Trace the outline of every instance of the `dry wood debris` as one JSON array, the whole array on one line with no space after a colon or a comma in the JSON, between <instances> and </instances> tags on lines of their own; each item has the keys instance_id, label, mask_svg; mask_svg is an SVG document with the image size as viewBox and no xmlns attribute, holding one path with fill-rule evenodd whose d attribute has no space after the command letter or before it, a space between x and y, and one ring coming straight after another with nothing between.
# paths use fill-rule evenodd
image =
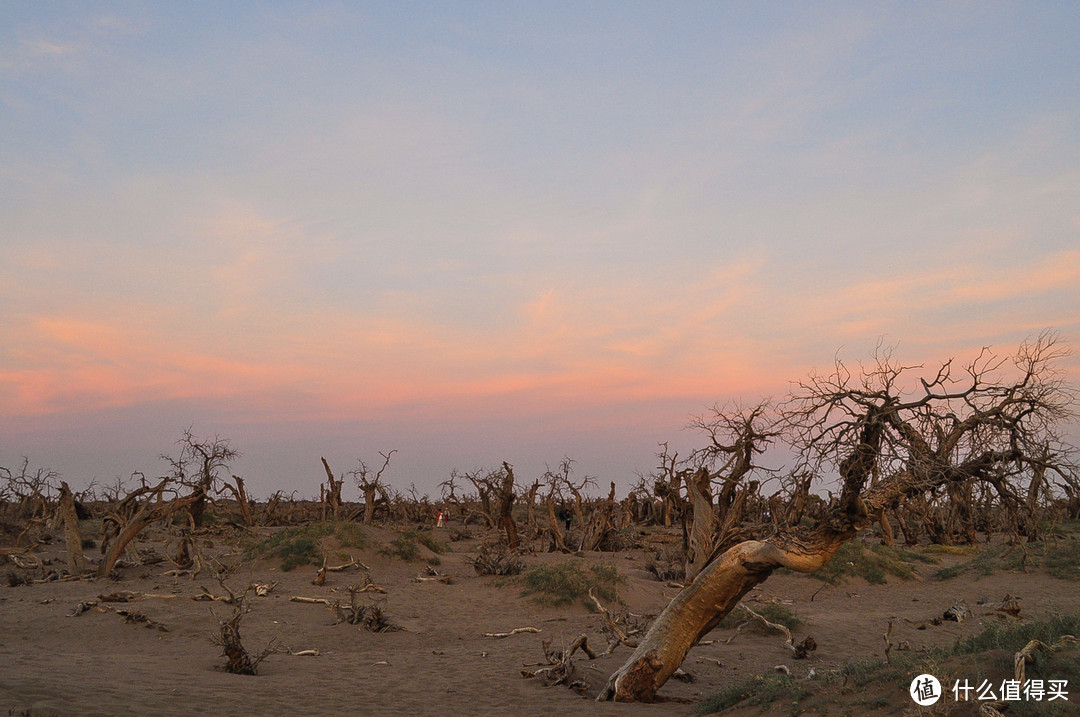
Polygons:
<instances>
[{"instance_id":1,"label":"dry wood debris","mask_svg":"<svg viewBox=\"0 0 1080 717\"><path fill-rule=\"evenodd\" d=\"M597 655L588 646L586 634L582 633L563 650L552 649L550 639L542 642L545 660L538 669L522 669L521 674L526 678L541 677L546 687L562 684L579 693L583 694L589 687L588 682L583 674L577 668L572 659L575 652L579 649L587 655L589 659L596 659Z\"/></svg>"},{"instance_id":2,"label":"dry wood debris","mask_svg":"<svg viewBox=\"0 0 1080 717\"><path fill-rule=\"evenodd\" d=\"M542 631L538 628L532 627L519 627L521 628L516 628L508 632L492 633L493 632L484 633L484 637L495 638L504 638L523 633L538 633Z\"/></svg>"}]
</instances>

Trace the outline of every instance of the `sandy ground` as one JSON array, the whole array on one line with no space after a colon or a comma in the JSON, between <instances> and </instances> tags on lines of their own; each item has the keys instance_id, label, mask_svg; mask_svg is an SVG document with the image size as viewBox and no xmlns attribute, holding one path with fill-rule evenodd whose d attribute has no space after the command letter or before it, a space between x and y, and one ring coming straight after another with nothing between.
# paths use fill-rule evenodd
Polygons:
<instances>
[{"instance_id":1,"label":"sandy ground","mask_svg":"<svg viewBox=\"0 0 1080 717\"><path fill-rule=\"evenodd\" d=\"M805 621L795 638L812 635L820 647L810 660L793 661L779 636L742 632L728 645L731 629L716 629L683 663L695 682L670 681L661 692L667 701L656 704L598 704L563 687L548 687L520 676L522 666L542 660L541 639L564 645L584 631L598 652L605 647L598 617L579 605L542 607L512 580L476 576L466 559L474 543L454 543L437 569L453 578L450 584L414 581L426 564L381 556L374 550L345 550L371 567L375 583L386 588L385 610L405 630L377 634L336 620L326 607L289 601L290 596L341 597L356 574L332 573L324 586L313 586L314 566L282 573L276 561L245 562L227 581L232 587L279 581L267 597L250 597L251 611L240 624L245 646L256 652L273 637L292 651L317 650L320 656L269 655L255 676L230 675L221 668L224 660L209 638L229 606L191 600L205 588L219 595L223 591L207 572L194 579L161 576L168 564L124 568L121 581L85 580L0 588L0 714L17 715L508 715L620 715L626 717L695 714L695 703L734 678L770 673L777 664L787 664L797 678L831 669L853 658L883 658L883 631L891 616L921 622L938 615L959 597L976 610L974 619L916 630L914 625L899 620L892 642L909 641L911 648L950 644L1000 619L975 603L983 596L998 600L1007 593L1021 596L1025 615L1034 618L1058 611L1080 611L1078 584L1038 574L1001 573L979 579L966 575L947 581L890 579L889 585L870 585L860 579L822 589L822 582L799 575L776 574L748 597L749 605L780 600ZM627 579L619 592L626 608L637 613L657 613L676 592L645 572L645 550L585 556L587 561L612 561ZM590 678L592 697L630 653L622 646L608 657L578 661ZM79 602L120 590L177 597L152 597L71 616ZM906 684L875 686L897 713L910 706ZM165 629L127 622L114 608L138 611ZM483 635L526 626L542 630L497 640ZM574 558L560 554L526 555L526 566ZM59 541L36 554L62 564ZM373 527L368 533L377 543L392 540L394 532ZM926 576L941 566L920 566ZM944 566L959 559L945 556Z\"/></svg>"}]
</instances>

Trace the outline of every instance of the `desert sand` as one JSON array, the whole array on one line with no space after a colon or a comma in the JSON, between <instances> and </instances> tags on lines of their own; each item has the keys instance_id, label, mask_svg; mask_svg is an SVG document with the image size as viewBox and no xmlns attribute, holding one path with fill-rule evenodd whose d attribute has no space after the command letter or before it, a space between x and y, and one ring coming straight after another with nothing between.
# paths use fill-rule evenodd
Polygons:
<instances>
[{"instance_id":1,"label":"desert sand","mask_svg":"<svg viewBox=\"0 0 1080 717\"><path fill-rule=\"evenodd\" d=\"M923 578L874 586L856 578L835 586L796 574L776 574L746 597L748 606L779 602L797 613L804 623L794 636L812 635L820 647L809 659L794 661L781 636L743 630L728 644L733 628L717 629L692 651L683 666L694 682L672 680L662 689L663 703L629 705L593 702L593 698L631 650L622 646L592 661L580 654L575 661L591 683L585 697L563 686L545 687L539 679L523 679L522 668L543 661L542 639L563 646L584 632L597 653L606 649L599 616L580 603L555 607L540 605L514 578L478 577L468 559L483 536L452 544L435 569L450 582L415 580L426 572L424 558L410 563L369 549L343 549L335 555L367 564L372 581L387 592L365 598L379 601L400 631L376 633L337 620L327 606L289 601L292 595L344 600L346 584L358 581L353 570L329 573L323 586L311 584L317 569L310 565L283 573L278 560L243 560L234 534L208 537L223 561L239 564L225 583L239 592L252 583L278 583L267 596L248 595L249 612L241 620L243 644L256 654L272 639L280 646L259 665L257 676L227 674L220 648L210 641L229 605L191 599L201 593L225 594L209 568L195 577L166 575L168 563L121 568L119 580L69 580L0 587L0 714L42 716L57 715L617 715L625 717L695 714L699 701L733 679L772 672L783 664L802 680L812 668L819 675L852 659L883 659L883 633L890 618L897 618L891 641L913 650L952 643L1006 617L977 602L985 596L996 602L1005 594L1020 595L1026 618L1080 610L1080 593L1073 584L1038 573L1003 572L980 578L967 574L941 583L927 576L956 558L946 555L942 565L922 566ZM525 568L554 561L582 560L614 563L625 580L618 590L622 604L609 606L639 614L657 614L678 590L646 572L647 546L615 554L595 553L577 557L556 553L526 554ZM905 684L874 684L868 691L889 704L873 714L899 714L912 707ZM961 598L976 613L968 620L915 629ZM63 540L37 547L34 557L63 566ZM390 527L364 527L374 546L387 543L397 535ZM145 596L126 603L106 602L100 597L121 591ZM523 627L539 629L499 639L484 636ZM757 706L738 714L760 714ZM75 616L77 606L94 604Z\"/></svg>"}]
</instances>

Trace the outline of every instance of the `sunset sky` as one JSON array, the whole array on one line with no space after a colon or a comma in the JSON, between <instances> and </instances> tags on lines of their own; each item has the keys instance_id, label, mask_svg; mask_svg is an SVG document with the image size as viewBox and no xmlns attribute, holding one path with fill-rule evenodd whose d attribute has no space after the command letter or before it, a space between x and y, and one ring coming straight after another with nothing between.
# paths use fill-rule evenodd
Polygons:
<instances>
[{"instance_id":1,"label":"sunset sky","mask_svg":"<svg viewBox=\"0 0 1080 717\"><path fill-rule=\"evenodd\" d=\"M784 394L790 383L842 356L854 362L883 341L908 363L971 356L986 344L1005 354L1046 327L1080 350L1080 5L1074 2L962 3L545 2L541 3L21 3L0 1L0 465L15 468L23 455L77 483L166 470L159 460L184 430L230 438L245 456L233 466L260 497L278 488L316 495L323 455L340 471L396 448L389 482L430 492L451 472L511 462L528 482L568 454L582 472L625 485L652 468L658 441L686 448L701 440L683 427L716 401ZM1063 363L1071 381L1080 382L1080 358Z\"/></svg>"}]
</instances>

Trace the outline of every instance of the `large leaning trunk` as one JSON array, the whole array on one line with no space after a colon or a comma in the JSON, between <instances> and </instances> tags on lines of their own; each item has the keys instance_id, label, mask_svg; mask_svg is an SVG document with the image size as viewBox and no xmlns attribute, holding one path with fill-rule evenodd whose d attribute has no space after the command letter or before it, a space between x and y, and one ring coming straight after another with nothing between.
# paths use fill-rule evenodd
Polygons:
<instances>
[{"instance_id":1,"label":"large leaning trunk","mask_svg":"<svg viewBox=\"0 0 1080 717\"><path fill-rule=\"evenodd\" d=\"M824 565L841 545L853 534L854 530L837 534L822 533L805 542L790 537L781 542L747 541L732 547L704 568L693 582L678 594L657 618L626 663L613 674L596 700L628 702L653 700L658 690L682 664L688 652L736 606L745 594L768 577L775 568L785 567L802 572L810 572Z\"/></svg>"},{"instance_id":2,"label":"large leaning trunk","mask_svg":"<svg viewBox=\"0 0 1080 717\"><path fill-rule=\"evenodd\" d=\"M812 572L825 564L842 544L869 522L867 507L859 494L875 463L880 447L882 427L874 414L860 422L858 443L839 467L843 489L836 504L812 531L784 533L766 541L745 541L711 557L691 584L684 588L659 615L626 663L613 674L596 700L628 702L653 700L657 691L681 665L690 649L731 611L748 591L768 578L774 569L784 567L800 572Z\"/></svg>"},{"instance_id":3,"label":"large leaning trunk","mask_svg":"<svg viewBox=\"0 0 1080 717\"><path fill-rule=\"evenodd\" d=\"M836 465L842 489L811 531L779 526L781 533L767 540L740 542L724 552L722 542L692 583L665 608L625 664L613 674L598 700L648 701L683 662L689 650L737 605L738 601L779 566L806 573L822 567L856 532L909 502L944 495L950 500L943 506L954 510L952 526L943 521L942 529L965 538L974 532L973 484L994 487L1002 511L1022 517L1027 506L1019 490L1041 479L1044 465L1069 485L1080 472L1065 449L1051 459L1046 447L1057 443L1054 425L1074 418L1075 395L1051 364L1064 354L1054 347L1055 337L1046 333L1033 343L1025 343L1012 361L1016 376L1012 380L1000 370L1004 363L985 350L964 369L964 380L952 375L951 360L906 390L899 378L909 369L883 355L857 378L839 361L832 375L812 375L784 405L790 441L806 454L811 466ZM747 465L748 452L714 439L711 450ZM723 416L706 427L727 430L733 420Z\"/></svg>"}]
</instances>

